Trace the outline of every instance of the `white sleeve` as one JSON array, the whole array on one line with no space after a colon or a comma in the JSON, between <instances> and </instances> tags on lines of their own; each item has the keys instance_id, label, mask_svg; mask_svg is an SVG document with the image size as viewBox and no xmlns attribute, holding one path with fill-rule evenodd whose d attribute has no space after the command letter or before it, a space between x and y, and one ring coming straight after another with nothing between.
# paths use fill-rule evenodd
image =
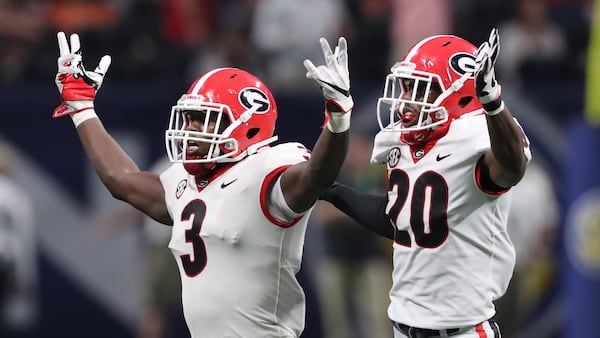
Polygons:
<instances>
[{"instance_id":1,"label":"white sleeve","mask_svg":"<svg viewBox=\"0 0 600 338\"><path fill-rule=\"evenodd\" d=\"M284 198L280 183L281 174L277 179L271 190L269 198L271 203L268 203L269 212L272 216L278 220L286 223L291 222L295 219L303 215L305 213L297 213L292 210L288 205Z\"/></svg>"}]
</instances>

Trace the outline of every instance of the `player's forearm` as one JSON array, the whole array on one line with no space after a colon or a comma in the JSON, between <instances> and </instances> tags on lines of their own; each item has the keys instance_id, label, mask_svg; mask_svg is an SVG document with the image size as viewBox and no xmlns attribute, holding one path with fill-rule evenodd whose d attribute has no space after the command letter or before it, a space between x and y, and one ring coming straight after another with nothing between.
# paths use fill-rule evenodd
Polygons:
<instances>
[{"instance_id":1,"label":"player's forearm","mask_svg":"<svg viewBox=\"0 0 600 338\"><path fill-rule=\"evenodd\" d=\"M520 128L516 123L507 107L503 112L494 116L487 116L488 130L490 137L491 149L494 155L496 161L502 170L502 175L491 175L501 182L495 182L502 186L511 186L517 183L522 177L525 171L526 163L526 159L524 153L524 137Z\"/></svg>"},{"instance_id":2,"label":"player's forearm","mask_svg":"<svg viewBox=\"0 0 600 338\"><path fill-rule=\"evenodd\" d=\"M329 188L334 182L345 159L349 142L349 132L347 131L340 133L332 133L328 130L324 129L321 134L314 147L311 156L308 167L309 179L313 187L321 192Z\"/></svg>"},{"instance_id":3,"label":"player's forearm","mask_svg":"<svg viewBox=\"0 0 600 338\"><path fill-rule=\"evenodd\" d=\"M77 131L84 149L88 157L101 180L110 192L116 197L122 196L123 192L119 188L123 186L122 182L126 179L125 175L129 173L139 172L139 169L135 163L125 152L108 132L107 132L99 119L90 119L77 127Z\"/></svg>"},{"instance_id":4,"label":"player's forearm","mask_svg":"<svg viewBox=\"0 0 600 338\"><path fill-rule=\"evenodd\" d=\"M385 212L387 201L387 197L364 193L355 190L345 185L337 184L321 196L321 199L329 202L354 220L359 224L369 230L389 239L394 239L394 228Z\"/></svg>"}]
</instances>

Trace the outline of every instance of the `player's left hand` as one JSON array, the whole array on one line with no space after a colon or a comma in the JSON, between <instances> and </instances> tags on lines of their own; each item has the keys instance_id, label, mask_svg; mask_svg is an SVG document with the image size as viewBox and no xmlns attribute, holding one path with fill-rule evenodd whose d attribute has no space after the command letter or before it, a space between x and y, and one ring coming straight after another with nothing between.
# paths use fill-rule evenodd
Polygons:
<instances>
[{"instance_id":1,"label":"player's left hand","mask_svg":"<svg viewBox=\"0 0 600 338\"><path fill-rule=\"evenodd\" d=\"M353 107L353 101L350 92L350 85L348 65L347 43L344 37L340 37L334 52L325 38L319 39L325 60L325 65L321 65L317 67L308 59L304 60L304 65L307 70L306 78L313 78L321 86L323 94L328 103L332 102L339 108L340 112L350 112Z\"/></svg>"},{"instance_id":2,"label":"player's left hand","mask_svg":"<svg viewBox=\"0 0 600 338\"><path fill-rule=\"evenodd\" d=\"M481 44L477 52L475 71L475 88L477 97L482 104L485 111L488 115L495 115L501 112L504 108L504 104L501 98L501 85L496 81L494 67L499 51L499 36L498 31L495 27L490 33L489 40Z\"/></svg>"},{"instance_id":3,"label":"player's left hand","mask_svg":"<svg viewBox=\"0 0 600 338\"><path fill-rule=\"evenodd\" d=\"M105 75L111 63L111 57L108 55L103 56L94 71L86 70L83 64L80 41L77 33L70 36L70 47L64 32L59 32L57 36L60 55L57 61L58 65L58 70L55 81L61 96L62 103L55 109L52 117L57 118L66 115L74 114L89 109L93 109L95 96L102 84Z\"/></svg>"}]
</instances>

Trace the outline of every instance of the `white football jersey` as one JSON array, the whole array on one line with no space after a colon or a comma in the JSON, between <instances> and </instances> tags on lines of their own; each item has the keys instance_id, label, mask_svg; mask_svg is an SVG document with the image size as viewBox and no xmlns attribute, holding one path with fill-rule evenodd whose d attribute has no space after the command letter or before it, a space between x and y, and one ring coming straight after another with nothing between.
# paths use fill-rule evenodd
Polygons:
<instances>
[{"instance_id":1,"label":"white football jersey","mask_svg":"<svg viewBox=\"0 0 600 338\"><path fill-rule=\"evenodd\" d=\"M411 148L404 144L375 146L373 153L374 160L386 152L389 184L387 212L395 226L393 284L390 294L391 303L388 309L389 319L410 326L435 329L462 327L479 323L492 317L495 313L493 301L503 295L511 278L515 262L515 250L507 232L507 221L511 202L510 189L501 193L487 192L479 185L478 161L490 147L485 115L481 113L468 115L451 123L448 133L427 150ZM525 155L530 158L528 147Z\"/></svg>"},{"instance_id":2,"label":"white football jersey","mask_svg":"<svg viewBox=\"0 0 600 338\"><path fill-rule=\"evenodd\" d=\"M247 337L298 337L304 328L305 306L305 295L295 276L300 267L306 226L310 210L288 223L277 220L268 210L267 199L268 185L274 181L285 168L308 159L310 155L309 151L299 143L286 143L272 147L267 147L234 165L210 181L196 182L194 177L188 174L181 164L174 164L160 176L164 187L167 206L174 223L169 247L176 259L182 280L182 299L185 318L193 338Z\"/></svg>"}]
</instances>

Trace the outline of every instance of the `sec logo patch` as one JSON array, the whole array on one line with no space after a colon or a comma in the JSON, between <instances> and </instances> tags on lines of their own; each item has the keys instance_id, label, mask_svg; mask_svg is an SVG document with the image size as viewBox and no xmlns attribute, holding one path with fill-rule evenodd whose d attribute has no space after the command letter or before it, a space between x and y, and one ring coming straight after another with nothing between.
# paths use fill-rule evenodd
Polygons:
<instances>
[{"instance_id":1,"label":"sec logo patch","mask_svg":"<svg viewBox=\"0 0 600 338\"><path fill-rule=\"evenodd\" d=\"M396 147L394 147L389 151L387 159L388 166L391 168L395 167L398 164L401 154L400 148Z\"/></svg>"},{"instance_id":2,"label":"sec logo patch","mask_svg":"<svg viewBox=\"0 0 600 338\"><path fill-rule=\"evenodd\" d=\"M187 187L187 179L184 179L178 183L176 190L176 198L178 199L182 196L184 192Z\"/></svg>"}]
</instances>

